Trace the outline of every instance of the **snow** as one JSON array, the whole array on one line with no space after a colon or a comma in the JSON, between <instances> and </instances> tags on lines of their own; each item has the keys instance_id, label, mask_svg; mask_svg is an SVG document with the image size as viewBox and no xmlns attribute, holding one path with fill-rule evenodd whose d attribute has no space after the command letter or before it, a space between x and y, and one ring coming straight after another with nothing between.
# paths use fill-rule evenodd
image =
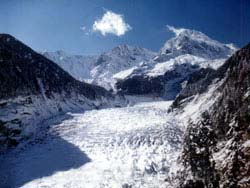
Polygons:
<instances>
[{"instance_id":1,"label":"snow","mask_svg":"<svg viewBox=\"0 0 250 188\"><path fill-rule=\"evenodd\" d=\"M113 78L118 79L124 79L129 76L129 75L133 73L133 71L138 67L135 66L133 67L132 67L126 70L119 72L114 75L113 74Z\"/></svg>"},{"instance_id":2,"label":"snow","mask_svg":"<svg viewBox=\"0 0 250 188\"><path fill-rule=\"evenodd\" d=\"M179 65L183 65L178 71L183 77L179 79L185 79L193 71L197 70L200 68L205 68L209 67L215 69L221 66L229 56L238 49L232 44L224 44L214 40L199 31L181 28L176 28L172 26L168 26L168 29L176 35L166 42L158 54L143 48L126 45L120 45L107 52L97 56L92 56L70 55L63 51L51 52L46 52L42 54L56 63L78 80L102 86L108 90L116 91L115 83L119 80L125 79L134 75L143 75L155 77L158 76L163 75L168 71L174 70ZM190 66L197 66L195 70ZM187 65L188 70L183 66Z\"/></svg>"},{"instance_id":3,"label":"snow","mask_svg":"<svg viewBox=\"0 0 250 188\"><path fill-rule=\"evenodd\" d=\"M51 52L43 52L42 55L43 55L49 59L56 63L62 68L70 74L76 79L82 81L84 81L90 83L94 79L91 77L90 70L91 70L93 65L97 59L97 56L88 56L72 55L60 50L61 51Z\"/></svg>"},{"instance_id":4,"label":"snow","mask_svg":"<svg viewBox=\"0 0 250 188\"><path fill-rule=\"evenodd\" d=\"M147 75L152 76L157 76L162 75L168 71L173 70L176 68L176 65L188 64L193 65L199 65L205 61L203 60L205 59L201 58L187 54L186 55L182 55L175 58L173 58L168 61L160 63L155 64L155 65L152 69L147 72Z\"/></svg>"},{"instance_id":5,"label":"snow","mask_svg":"<svg viewBox=\"0 0 250 188\"><path fill-rule=\"evenodd\" d=\"M118 76L117 73L130 69L138 65L142 62L146 62L151 60L157 54L149 50L143 48L126 45L121 45L112 49L111 51L103 53L98 56L94 56L72 55L67 53L63 51L49 52L43 52L42 54L56 63L69 73L76 79L90 83L102 86L109 90L110 89L114 89L114 85L116 81L114 75Z\"/></svg>"},{"instance_id":6,"label":"snow","mask_svg":"<svg viewBox=\"0 0 250 188\"><path fill-rule=\"evenodd\" d=\"M157 76L162 75L168 71L175 70L177 65L184 65L189 66L196 65L200 67L198 68L207 68L209 67L215 69L215 70L219 68L219 67L227 60L223 58L221 59L207 59L200 57L188 54L184 54L186 55L181 55L164 62L158 63L155 64L152 69L147 70L147 75L154 77ZM178 70L185 75L185 70L183 69L184 70Z\"/></svg>"},{"instance_id":7,"label":"snow","mask_svg":"<svg viewBox=\"0 0 250 188\"><path fill-rule=\"evenodd\" d=\"M38 85L40 89L42 95L45 101L46 99L47 101L46 93L45 95L45 90L42 82L40 78L37 78Z\"/></svg>"},{"instance_id":8,"label":"snow","mask_svg":"<svg viewBox=\"0 0 250 188\"><path fill-rule=\"evenodd\" d=\"M16 148L1 156L0 161L1 166L0 187L17 187L30 188L37 187L56 188L67 187L86 188L131 187L135 188L148 187L173 187L170 181L182 166L176 161L180 155L183 138L183 133L190 120L194 122L198 121L201 113L210 108L217 98L215 91L222 81L213 83L207 92L193 97L184 107L169 113L169 107L173 101L162 101L162 99L151 96L125 96L129 106L118 108L109 108L97 110L92 110L96 107L124 106L119 99L112 101L101 99L94 101L76 95L66 101L63 96L56 96L52 99L46 98L42 81L38 79L38 85L41 91L41 96L18 97L0 103L7 103L7 107L0 109L1 120L8 122L14 119L21 120L23 124L20 128L19 124L11 124L13 129L23 129L20 138L34 136L28 141L24 141ZM121 45L99 56L88 56L72 55L62 51L42 53L47 57L55 62L75 78L79 80L100 85L108 89L113 89L117 80L121 80L134 75L145 75L151 77L160 76L171 70L177 75L170 79L165 85L165 95L171 95L175 96L171 90L176 83L181 82L183 86L188 75L201 68L209 67L216 69L222 65L227 57L237 49L232 45L222 44L208 37L200 32L184 29L179 29L169 26L170 30L174 32L176 36L166 42L159 55L155 58L156 54L146 49L125 45ZM213 157L223 165L223 160L228 153L227 147L228 143L224 143L222 153L214 153ZM248 140L242 145L247 148L250 144ZM26 58L32 58L28 53ZM249 91L244 96L249 97ZM29 97L33 103L29 103Z\"/></svg>"},{"instance_id":9,"label":"snow","mask_svg":"<svg viewBox=\"0 0 250 188\"><path fill-rule=\"evenodd\" d=\"M215 164L217 169L224 169L230 164L234 157L235 153L235 151L232 151L232 146L234 141L232 137L231 139L227 141L219 142L217 145L217 152L212 153L213 159L216 163Z\"/></svg>"},{"instance_id":10,"label":"snow","mask_svg":"<svg viewBox=\"0 0 250 188\"><path fill-rule=\"evenodd\" d=\"M144 187L166 187L170 185L165 179L174 175L179 167L177 160L180 153L182 134L181 126L177 119L167 112L172 101L160 101L140 103L129 107L104 109L98 110L91 110L84 113L69 113L49 119L43 123L48 131L41 132L36 139L26 144L21 145L4 156L0 157L1 169L5 176L0 176L0 186L21 187L25 188L42 187L50 188L73 187L82 188L121 187L127 185L137 188Z\"/></svg>"},{"instance_id":11,"label":"snow","mask_svg":"<svg viewBox=\"0 0 250 188\"><path fill-rule=\"evenodd\" d=\"M176 117L177 115L179 119L183 124L186 127L191 119L194 123L198 121L201 116L201 114L207 110L211 109L210 108L214 103L217 100L218 96L215 91L223 82L224 80L219 81L214 80L214 81L209 87L207 92L200 94L195 95L192 100L186 104L182 110L183 111L177 111Z\"/></svg>"},{"instance_id":12,"label":"snow","mask_svg":"<svg viewBox=\"0 0 250 188\"><path fill-rule=\"evenodd\" d=\"M248 88L246 93L244 95L244 99L247 99L250 95L250 88Z\"/></svg>"},{"instance_id":13,"label":"snow","mask_svg":"<svg viewBox=\"0 0 250 188\"><path fill-rule=\"evenodd\" d=\"M208 59L211 59L226 58L233 54L232 53L236 51L237 48L234 45L230 44L223 44L217 41L210 38L203 33L198 31L182 28L176 28L172 26L168 26L168 29L176 35L165 43L160 52L162 54L172 55L175 56L185 54L190 54Z\"/></svg>"},{"instance_id":14,"label":"snow","mask_svg":"<svg viewBox=\"0 0 250 188\"><path fill-rule=\"evenodd\" d=\"M33 137L34 135L39 134L41 128L40 123L47 119L63 113L70 112L75 112L88 110L97 108L101 108L115 106L123 106L126 102L118 96L116 98L108 99L103 97L93 100L91 100L81 95L79 95L73 92L71 94L71 98L66 97L62 94L53 94L53 97L47 98L44 94L44 88L42 83L38 79L38 84L41 90L41 95L20 96L12 98L5 100L0 100L0 104L6 104L0 108L0 117L1 121L5 122L4 126L14 131L16 130L22 133L15 136L15 140L20 141L27 138ZM6 136L0 135L0 139L6 139ZM13 138L12 135L8 135L9 138Z\"/></svg>"},{"instance_id":15,"label":"snow","mask_svg":"<svg viewBox=\"0 0 250 188\"><path fill-rule=\"evenodd\" d=\"M248 140L243 143L243 147L250 147L250 140Z\"/></svg>"}]
</instances>

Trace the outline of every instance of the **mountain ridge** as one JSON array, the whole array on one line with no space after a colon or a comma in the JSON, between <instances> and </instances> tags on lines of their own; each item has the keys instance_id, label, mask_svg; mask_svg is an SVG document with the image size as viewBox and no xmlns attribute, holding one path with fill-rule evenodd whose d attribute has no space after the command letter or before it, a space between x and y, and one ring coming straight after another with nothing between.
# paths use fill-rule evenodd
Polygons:
<instances>
[{"instance_id":1,"label":"mountain ridge","mask_svg":"<svg viewBox=\"0 0 250 188\"><path fill-rule=\"evenodd\" d=\"M139 67L135 68L123 79L117 81L116 85L118 92L130 95L138 95L147 94L165 98L166 99L174 99L181 90L183 85L190 79L190 76L201 69L211 69L215 70L219 68L234 51L236 48L232 47L232 49L226 45L211 39L203 33L197 31L186 29L177 29L173 27L169 27L170 30L175 33L175 36L167 41L159 54L155 57L153 61L143 64ZM199 35L199 40L195 37ZM157 90L154 88L157 84ZM133 83L137 83L136 87ZM165 50L168 50L167 54Z\"/></svg>"},{"instance_id":2,"label":"mountain ridge","mask_svg":"<svg viewBox=\"0 0 250 188\"><path fill-rule=\"evenodd\" d=\"M131 68L131 66L135 66L144 61L148 61L153 58L156 54L153 52L144 48L139 47L135 47L124 44L125 45L120 45L116 47L107 52L105 52L97 56L68 55L66 53L48 52L43 53L41 54L54 61L59 65L65 70L69 72L71 75L77 79L98 85L102 86L109 90L114 89L114 85L115 79L114 81L113 75L128 68Z\"/></svg>"},{"instance_id":3,"label":"mountain ridge","mask_svg":"<svg viewBox=\"0 0 250 188\"><path fill-rule=\"evenodd\" d=\"M138 77L138 74L144 74L149 80L156 75L155 71L162 73L157 73L161 78L168 70L169 64L173 63L174 60L177 64L186 64L181 62L186 61L189 67L196 64L202 68L209 66L216 69L237 49L234 45L223 44L210 38L206 35L198 31L181 28L181 29L170 26L168 26L169 31L173 32L175 36L167 40L167 41L159 52L155 53L143 48L126 45L120 45L107 52L102 53L102 54L94 59L90 63L86 61L81 63L76 60L74 64L72 60L66 61L61 65L62 67L77 79L82 80L102 86L109 90L116 92L120 92L120 90L125 90L121 92L125 94L127 89L123 89L124 87L122 83L134 76ZM60 65L61 63L60 57L54 57L52 53L48 58L50 58ZM84 66L74 65L77 64L84 64ZM84 79L82 75L88 75ZM185 81L186 78L180 79ZM168 53L165 53L167 49ZM161 71L165 69L165 72ZM183 60L181 58L183 55ZM128 92L132 94L134 93Z\"/></svg>"}]
</instances>

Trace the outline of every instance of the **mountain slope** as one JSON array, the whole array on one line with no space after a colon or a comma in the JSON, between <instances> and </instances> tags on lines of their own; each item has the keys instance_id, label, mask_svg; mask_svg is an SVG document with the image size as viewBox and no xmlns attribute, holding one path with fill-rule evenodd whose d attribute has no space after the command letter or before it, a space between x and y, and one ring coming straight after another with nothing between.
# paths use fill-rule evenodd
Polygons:
<instances>
[{"instance_id":1,"label":"mountain slope","mask_svg":"<svg viewBox=\"0 0 250 188\"><path fill-rule=\"evenodd\" d=\"M116 86L118 91L124 94L135 95L148 95L159 96L168 99L174 99L181 90L184 84L194 72L198 71L201 69L211 69L215 70L221 66L224 62L237 48L224 44L223 44L211 39L201 32L185 29L177 29L170 26L170 30L174 32L175 36L166 42L159 55L155 57L153 61L148 62L134 68L126 76L121 79L118 79Z\"/></svg>"},{"instance_id":2,"label":"mountain slope","mask_svg":"<svg viewBox=\"0 0 250 188\"><path fill-rule=\"evenodd\" d=\"M89 83L92 81L91 70L97 60L98 56L87 56L75 55L67 54L66 52L62 51L57 51L55 52L43 52L42 55L43 55L49 59L56 63L62 68L70 74L76 79L82 81L88 82Z\"/></svg>"},{"instance_id":3,"label":"mountain slope","mask_svg":"<svg viewBox=\"0 0 250 188\"><path fill-rule=\"evenodd\" d=\"M250 153L250 146L249 142L250 138L249 129L250 113L249 109L250 103L250 75L250 45L247 45L230 58L223 66L226 68L221 78L223 78L219 87L214 91L213 95L217 97L214 103L208 110L203 112L201 116L197 122L191 121L188 127L185 138L182 160L185 167L181 175L180 187L209 187L213 188L222 187L227 187L231 188L236 187L249 187L250 185L249 175L250 165L249 161ZM218 75L223 72L219 69L217 72Z\"/></svg>"},{"instance_id":4,"label":"mountain slope","mask_svg":"<svg viewBox=\"0 0 250 188\"><path fill-rule=\"evenodd\" d=\"M171 26L168 26L168 29L174 33L175 37L172 38L166 42L160 51L160 54L164 54L168 56L174 56L186 54L189 54L208 59L219 59L229 57L236 49L237 48L230 44L223 44L217 41L210 38L204 34L198 31L187 29L180 28L182 29L175 28Z\"/></svg>"},{"instance_id":5,"label":"mountain slope","mask_svg":"<svg viewBox=\"0 0 250 188\"><path fill-rule=\"evenodd\" d=\"M0 120L0 135L1 147L11 144L17 144L19 140L31 135L34 134L37 128L36 125L39 121L50 117L64 111L77 110L84 110L110 104L110 101L114 101L114 97L107 91L101 87L88 84L76 80L57 65L31 49L10 35L2 34L0 36Z\"/></svg>"}]
</instances>

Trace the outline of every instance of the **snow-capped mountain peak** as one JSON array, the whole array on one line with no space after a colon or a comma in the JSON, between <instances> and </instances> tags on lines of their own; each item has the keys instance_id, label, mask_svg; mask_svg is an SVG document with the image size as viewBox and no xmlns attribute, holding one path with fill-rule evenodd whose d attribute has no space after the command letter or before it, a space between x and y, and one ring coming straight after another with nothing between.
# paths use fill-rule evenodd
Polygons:
<instances>
[{"instance_id":1,"label":"snow-capped mountain peak","mask_svg":"<svg viewBox=\"0 0 250 188\"><path fill-rule=\"evenodd\" d=\"M131 46L126 44L122 44L124 45L121 45L114 47L111 51L103 53L102 55L106 55L110 57L111 58L116 58L114 57L123 58L128 58L128 60L140 59L141 57L144 60L143 58L145 57L147 59L151 58L157 54L153 52L144 48L139 47L135 46Z\"/></svg>"},{"instance_id":2,"label":"snow-capped mountain peak","mask_svg":"<svg viewBox=\"0 0 250 188\"><path fill-rule=\"evenodd\" d=\"M126 70L138 65L142 62L147 62L151 60L157 54L149 50L139 47L135 47L123 44L125 45L120 45L107 52L105 52L98 56L89 56L75 55L71 55L61 50L54 52L47 52L41 53L45 56L55 62L65 70L69 72L73 77L79 80L104 86L107 89L112 89L115 81L113 77L118 72Z\"/></svg>"},{"instance_id":3,"label":"snow-capped mountain peak","mask_svg":"<svg viewBox=\"0 0 250 188\"><path fill-rule=\"evenodd\" d=\"M59 60L62 60L67 57L71 55L62 50L58 50L54 52L45 51L41 53L46 57L49 56Z\"/></svg>"},{"instance_id":4,"label":"snow-capped mountain peak","mask_svg":"<svg viewBox=\"0 0 250 188\"><path fill-rule=\"evenodd\" d=\"M184 54L189 54L194 55L205 58L210 59L226 58L230 56L236 49L237 48L232 45L224 44L212 39L203 33L195 30L186 29L182 28L176 28L172 26L168 26L169 31L173 32L175 35L174 37L168 40L160 51L160 55L161 54L169 56L176 56Z\"/></svg>"},{"instance_id":5,"label":"snow-capped mountain peak","mask_svg":"<svg viewBox=\"0 0 250 188\"><path fill-rule=\"evenodd\" d=\"M157 54L149 50L143 48L130 46L128 45L120 45L107 52L106 52L100 55L95 64L95 67L91 70L91 74L93 78L94 78L93 83L104 86L107 90L108 89L114 88L115 78L114 80L113 76L121 71L123 71L131 68L138 65L142 62L147 62L151 60Z\"/></svg>"}]
</instances>

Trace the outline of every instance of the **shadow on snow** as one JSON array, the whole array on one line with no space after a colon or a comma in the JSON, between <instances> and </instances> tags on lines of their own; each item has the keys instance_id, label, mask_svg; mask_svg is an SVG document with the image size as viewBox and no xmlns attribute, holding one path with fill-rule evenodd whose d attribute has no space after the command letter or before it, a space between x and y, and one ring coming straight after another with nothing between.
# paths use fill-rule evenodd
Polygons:
<instances>
[{"instance_id":1,"label":"shadow on snow","mask_svg":"<svg viewBox=\"0 0 250 188\"><path fill-rule=\"evenodd\" d=\"M3 156L0 156L0 187L7 188L16 188L20 187L29 182L36 179L44 177L49 176L59 171L65 171L76 168L80 167L86 163L90 162L90 158L84 153L76 146L63 139L58 136L54 135L47 135L43 141L39 143L29 144L26 148L22 149L18 149L14 150ZM61 121L65 120L65 116L61 120Z\"/></svg>"}]
</instances>

